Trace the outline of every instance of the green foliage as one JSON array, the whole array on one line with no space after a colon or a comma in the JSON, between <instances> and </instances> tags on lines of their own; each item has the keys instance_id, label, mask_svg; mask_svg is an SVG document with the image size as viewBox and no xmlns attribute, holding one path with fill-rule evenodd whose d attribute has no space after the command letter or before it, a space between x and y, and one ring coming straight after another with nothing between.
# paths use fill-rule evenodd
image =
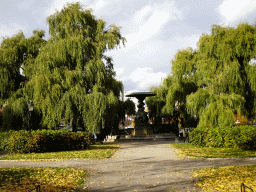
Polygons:
<instances>
[{"instance_id":1,"label":"green foliage","mask_svg":"<svg viewBox=\"0 0 256 192\"><path fill-rule=\"evenodd\" d=\"M5 133L2 135L6 137L9 135L9 140L8 145L6 149L12 153L16 153L45 152L58 151L69 150L84 149L88 147L89 145L93 143L93 139L92 134L86 132L74 133L67 130L39 130L30 132L22 130L23 131L15 131L10 133ZM8 140L7 138L4 139Z\"/></svg>"},{"instance_id":2,"label":"green foliage","mask_svg":"<svg viewBox=\"0 0 256 192\"><path fill-rule=\"evenodd\" d=\"M5 150L7 151L8 150L8 146L10 137L10 134L11 136L13 132L12 130L7 132L0 132L0 151L2 150L6 151Z\"/></svg>"},{"instance_id":3,"label":"green foliage","mask_svg":"<svg viewBox=\"0 0 256 192\"><path fill-rule=\"evenodd\" d=\"M69 4L68 2L61 11L57 11L46 19L49 25L50 38L47 42L41 38L45 35L43 31L33 31L33 37L25 39L23 32L11 38L7 38L2 44L1 48L4 64L0 64L0 66L5 66L1 70L6 70L6 74L11 73L6 69L12 62L16 67L15 69L18 74L21 66L26 79L20 85L12 89L13 91L6 92L6 86L1 88L0 93L4 95L0 99L1 104L7 99L13 115L17 115L21 117L23 122L28 122L27 105L31 99L34 104L34 109L41 118L40 126L53 129L63 120L68 121L72 119L73 130L75 131L78 123L82 123L84 127L93 132L99 132L105 127L104 125L108 120L108 126L114 124L115 119L111 117L117 116L117 112L118 100L123 90L122 82L116 80L114 71L112 58L105 55L106 51L116 48L125 42L125 38L121 36L119 27L112 25L106 28L106 22L101 19L97 19L90 10L85 9L78 3ZM2 77L4 82L10 81L7 78L13 78L15 75L4 76L0 75L0 81ZM16 48L12 51L7 47L9 41L13 44L17 44Z\"/></svg>"},{"instance_id":4,"label":"green foliage","mask_svg":"<svg viewBox=\"0 0 256 192\"><path fill-rule=\"evenodd\" d=\"M179 114L179 116L182 120L182 126L184 127L185 126L190 127L192 126L190 122L192 117L191 115L187 113L186 106L186 96L194 92L198 89L198 87L195 82L197 81L196 70L196 63L197 53L190 48L186 48L188 49L178 51L176 55L175 56L174 60L170 61L172 62L172 76L168 79L172 78L172 80L168 88L168 92L166 98L166 103L163 109L171 114L172 114L177 110Z\"/></svg>"},{"instance_id":5,"label":"green foliage","mask_svg":"<svg viewBox=\"0 0 256 192\"><path fill-rule=\"evenodd\" d=\"M29 128L29 126L28 119L25 119L23 120L22 116L19 115L14 113L12 108L11 107L7 105L5 108L4 112L3 121L2 125L0 130L3 131L16 130L20 130L25 128ZM28 114L27 113L27 118L28 118Z\"/></svg>"},{"instance_id":6,"label":"green foliage","mask_svg":"<svg viewBox=\"0 0 256 192\"><path fill-rule=\"evenodd\" d=\"M190 134L190 142L194 145L200 146L203 147L219 147L238 148L246 150L256 150L256 126L250 126L246 125L244 126L225 126L212 128L204 127L197 128L193 130Z\"/></svg>"},{"instance_id":7,"label":"green foliage","mask_svg":"<svg viewBox=\"0 0 256 192\"><path fill-rule=\"evenodd\" d=\"M179 50L172 61L171 74L164 80L162 85L158 88L158 93L162 89L167 90L166 98L163 100L164 105L158 105L161 110L161 114L167 114L172 115L177 110L182 121L183 126L191 126L190 124L196 114L196 119L200 119L198 127L205 127L228 126L233 125L233 118L239 110L250 120L255 119L256 105L256 74L256 67L255 62L252 62L255 57L256 50L255 47L256 42L255 29L256 25L250 25L247 23L243 23L234 28L213 25L211 34L202 34L199 40L197 49L188 48L183 50ZM153 98L157 101L157 96Z\"/></svg>"},{"instance_id":8,"label":"green foliage","mask_svg":"<svg viewBox=\"0 0 256 192\"><path fill-rule=\"evenodd\" d=\"M198 111L201 121L203 121L202 126L219 126L219 124L226 125L230 125L230 122L225 122L225 110L229 110L229 119L240 109L244 111L249 118L253 118L255 111L254 103L255 101L255 89L253 80L255 75L251 72L255 70L255 65L249 63L251 59L255 57L255 26L244 23L239 25L235 28L228 28L215 25L212 28L212 34L203 34L198 43L198 56L196 66L198 79L197 83L199 86L204 85L205 89L209 94L208 101L209 99L209 107L204 106L205 112L200 106ZM220 118L215 122L211 121L209 125L205 123L210 118L215 119L216 113L209 113L206 117L205 111L210 111L219 104L220 106L222 102L224 107L219 107L218 114L217 114ZM194 95L194 101L201 99L201 95L198 94L198 96ZM194 108L196 104L190 101L189 108ZM213 104L212 109L207 109L205 108L210 108L211 103ZM188 96L188 100L191 100L190 96ZM226 100L223 104L223 99ZM214 98L215 99L210 99L209 97ZM194 105L193 107L190 104Z\"/></svg>"},{"instance_id":9,"label":"green foliage","mask_svg":"<svg viewBox=\"0 0 256 192\"><path fill-rule=\"evenodd\" d=\"M145 102L149 110L149 117L150 119L154 119L154 123L156 126L160 126L158 125L161 124L161 118L166 116L169 117L167 112L163 110L163 106L165 105L166 101L166 95L168 90L167 90L165 86L161 86L157 87L154 86L150 87L150 91L157 94L153 97L147 97Z\"/></svg>"},{"instance_id":10,"label":"green foliage","mask_svg":"<svg viewBox=\"0 0 256 192\"><path fill-rule=\"evenodd\" d=\"M205 90L201 88L195 93L193 93L187 96L187 109L190 113L200 117L200 121L198 125L198 127L202 127L227 126L232 126L234 123L234 115L241 107L245 103L245 99L241 95L233 94L235 93L228 94L224 94L224 93L219 95L212 93L211 90L207 89Z\"/></svg>"},{"instance_id":11,"label":"green foliage","mask_svg":"<svg viewBox=\"0 0 256 192\"><path fill-rule=\"evenodd\" d=\"M182 126L186 126L189 127L194 126L194 120L192 116L187 112L186 107L186 96L195 91L199 88L198 87L195 82L197 80L196 73L196 53L191 48L187 48L189 49L179 51L175 56L175 58L172 62L172 73L164 80L162 85L158 87L152 87L150 91L157 93L157 96L150 98L146 101L150 111L153 111L149 114L156 117L156 113L160 122L161 116L169 119L175 116L182 118ZM177 100L179 104L177 106Z\"/></svg>"},{"instance_id":12,"label":"green foliage","mask_svg":"<svg viewBox=\"0 0 256 192\"><path fill-rule=\"evenodd\" d=\"M34 64L33 62L38 53L40 49L44 44L45 40L41 39L44 35L44 31L35 30L30 38L26 39L23 33L24 32L20 32L14 36L10 38L4 38L2 42L1 41L0 54L0 106L13 94L20 88L24 85L25 81L29 78L30 69ZM20 68L23 68L24 70L25 77L20 74Z\"/></svg>"},{"instance_id":13,"label":"green foliage","mask_svg":"<svg viewBox=\"0 0 256 192\"><path fill-rule=\"evenodd\" d=\"M119 28L113 25L107 30L105 28L105 23L102 19L97 19L92 15L90 10L83 10L81 4L77 3L75 4L69 4L62 10L47 18L51 37L36 59L38 67L27 87L26 92L28 95L32 95L33 101L38 109L42 111L43 119L43 124L49 128L53 128L63 117L67 120L73 118L73 128L77 123L78 119L82 119L87 129L93 132L99 132L105 123L106 113L107 108L115 103L119 95L115 95L111 92L120 93L121 89L117 91L114 85L118 83L114 79L113 65L110 58L102 54L109 49L114 49L120 42L125 40L120 35ZM118 88L122 88L119 83ZM106 63L102 62L104 58Z\"/></svg>"},{"instance_id":14,"label":"green foliage","mask_svg":"<svg viewBox=\"0 0 256 192\"><path fill-rule=\"evenodd\" d=\"M131 101L129 97L125 102L124 100L124 111L126 111L128 115L135 115L135 111L136 113L135 108L135 104L132 100Z\"/></svg>"}]
</instances>

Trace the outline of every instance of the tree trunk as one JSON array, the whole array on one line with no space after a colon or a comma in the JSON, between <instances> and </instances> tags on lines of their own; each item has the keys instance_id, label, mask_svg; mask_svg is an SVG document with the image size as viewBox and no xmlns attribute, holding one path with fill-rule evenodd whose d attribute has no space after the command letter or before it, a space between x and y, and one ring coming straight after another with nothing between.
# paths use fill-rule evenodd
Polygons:
<instances>
[{"instance_id":1,"label":"tree trunk","mask_svg":"<svg viewBox=\"0 0 256 192\"><path fill-rule=\"evenodd\" d=\"M77 120L76 116L75 116L72 121L72 132L77 132Z\"/></svg>"}]
</instances>

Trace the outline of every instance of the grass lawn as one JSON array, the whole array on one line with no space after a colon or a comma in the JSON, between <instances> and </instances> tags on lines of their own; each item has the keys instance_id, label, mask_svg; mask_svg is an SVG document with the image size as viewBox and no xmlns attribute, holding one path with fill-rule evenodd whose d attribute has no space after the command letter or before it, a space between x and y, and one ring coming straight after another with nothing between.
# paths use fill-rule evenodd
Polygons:
<instances>
[{"instance_id":1,"label":"grass lawn","mask_svg":"<svg viewBox=\"0 0 256 192\"><path fill-rule=\"evenodd\" d=\"M0 160L6 160L25 159L57 159L64 160L70 158L104 158L108 157L112 154L120 147L119 145L109 144L97 144L89 146L89 149L82 150L68 151L51 152L39 153L16 154L13 154L6 157L0 158Z\"/></svg>"},{"instance_id":2,"label":"grass lawn","mask_svg":"<svg viewBox=\"0 0 256 192\"><path fill-rule=\"evenodd\" d=\"M0 168L0 191L6 191L10 192L15 191L26 192L34 190L37 184L41 185L40 186L40 191L69 191L78 188L82 184L83 184L86 179L87 175L86 171L77 169L69 168L52 168L44 167L42 168Z\"/></svg>"},{"instance_id":3,"label":"grass lawn","mask_svg":"<svg viewBox=\"0 0 256 192\"><path fill-rule=\"evenodd\" d=\"M230 191L234 192L241 191L241 184L244 183L248 187L256 191L256 165L247 165L245 166L235 166L215 167L202 169L194 171L194 177L198 177L198 181L196 185L200 187L205 191L219 191L223 192ZM241 158L256 157L256 151L248 151L239 149L229 148L220 148L198 147L193 145L189 143L182 143L178 144L172 144L173 147L179 150L179 152L187 156L199 157L210 158ZM247 192L252 190L246 189Z\"/></svg>"},{"instance_id":4,"label":"grass lawn","mask_svg":"<svg viewBox=\"0 0 256 192\"><path fill-rule=\"evenodd\" d=\"M88 176L87 172L84 170L69 168L56 168L43 167L39 168L0 168L0 191L22 191L26 192L35 189L36 185L40 183L40 191L69 191L78 187L83 183ZM120 146L111 144L94 144L96 145L91 145L89 149L84 150L55 152L41 153L18 154L14 154L7 157L1 158L1 160L26 159L52 159L54 158L64 160L70 158L104 158L108 157L116 151Z\"/></svg>"},{"instance_id":5,"label":"grass lawn","mask_svg":"<svg viewBox=\"0 0 256 192\"><path fill-rule=\"evenodd\" d=\"M228 148L215 148L203 147L199 147L195 146L190 143L180 143L178 144L172 144L170 145L177 149L179 150L179 151L187 156L199 157L210 158L241 158L256 157L256 151L248 151L240 149Z\"/></svg>"},{"instance_id":6,"label":"grass lawn","mask_svg":"<svg viewBox=\"0 0 256 192\"><path fill-rule=\"evenodd\" d=\"M196 171L194 171L194 177L199 177L198 181L196 185L200 187L205 191L214 191L227 192L225 191L234 192L241 191L241 184L244 183L244 185L256 191L256 165L247 165L243 166L235 166L217 167L201 169ZM245 191L250 191L252 190L247 189L247 187Z\"/></svg>"}]
</instances>

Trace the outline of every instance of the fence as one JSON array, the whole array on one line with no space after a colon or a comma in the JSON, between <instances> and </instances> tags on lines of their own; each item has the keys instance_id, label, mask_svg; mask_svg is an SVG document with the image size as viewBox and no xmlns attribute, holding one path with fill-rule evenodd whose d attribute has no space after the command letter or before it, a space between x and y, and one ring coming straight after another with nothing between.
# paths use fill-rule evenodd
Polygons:
<instances>
[{"instance_id":1,"label":"fence","mask_svg":"<svg viewBox=\"0 0 256 192\"><path fill-rule=\"evenodd\" d=\"M253 189L250 188L244 185L244 183L242 183L241 186L241 192L245 192L245 190L246 188L251 190L251 192L254 192Z\"/></svg>"},{"instance_id":2,"label":"fence","mask_svg":"<svg viewBox=\"0 0 256 192\"><path fill-rule=\"evenodd\" d=\"M40 192L40 185L38 183L35 188L34 188L27 192ZM37 191L34 191L35 190Z\"/></svg>"}]
</instances>

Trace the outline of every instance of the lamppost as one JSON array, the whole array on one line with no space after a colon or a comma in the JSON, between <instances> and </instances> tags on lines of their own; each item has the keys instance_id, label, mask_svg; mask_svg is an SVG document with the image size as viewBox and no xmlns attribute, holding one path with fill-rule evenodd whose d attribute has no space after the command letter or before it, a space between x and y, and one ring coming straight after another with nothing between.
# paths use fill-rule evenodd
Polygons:
<instances>
[{"instance_id":1,"label":"lamppost","mask_svg":"<svg viewBox=\"0 0 256 192\"><path fill-rule=\"evenodd\" d=\"M34 107L33 101L30 101L28 105L28 109L30 117L30 130L32 127L31 117Z\"/></svg>"}]
</instances>

